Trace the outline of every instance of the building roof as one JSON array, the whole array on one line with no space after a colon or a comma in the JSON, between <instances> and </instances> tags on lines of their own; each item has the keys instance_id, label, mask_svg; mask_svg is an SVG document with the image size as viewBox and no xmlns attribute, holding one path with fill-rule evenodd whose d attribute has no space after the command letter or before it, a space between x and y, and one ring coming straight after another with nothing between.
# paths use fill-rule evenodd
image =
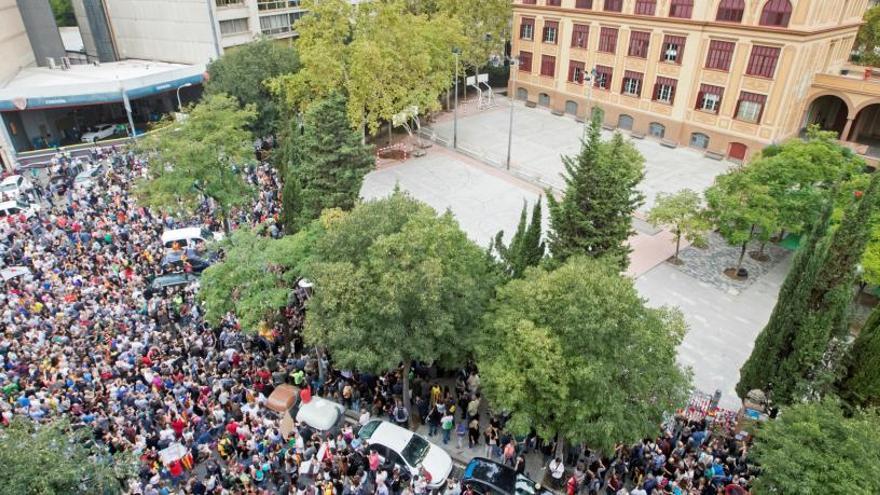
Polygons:
<instances>
[{"instance_id":1,"label":"building roof","mask_svg":"<svg viewBox=\"0 0 880 495\"><path fill-rule=\"evenodd\" d=\"M19 110L117 102L122 100L122 90L130 100L170 90L188 82L194 84L204 82L205 65L188 65L130 59L123 61L93 65L89 64L73 65L67 70L44 67L30 67L22 69L14 78L0 87L0 110Z\"/></svg>"}]
</instances>

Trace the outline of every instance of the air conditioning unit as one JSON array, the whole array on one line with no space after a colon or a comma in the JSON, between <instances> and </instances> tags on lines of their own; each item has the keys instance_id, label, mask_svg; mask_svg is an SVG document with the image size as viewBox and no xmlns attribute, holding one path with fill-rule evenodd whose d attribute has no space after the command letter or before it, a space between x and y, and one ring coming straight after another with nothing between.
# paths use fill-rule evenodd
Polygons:
<instances>
[{"instance_id":1,"label":"air conditioning unit","mask_svg":"<svg viewBox=\"0 0 880 495\"><path fill-rule=\"evenodd\" d=\"M46 57L47 65L49 68L53 70L57 68L55 60L53 57Z\"/></svg>"}]
</instances>

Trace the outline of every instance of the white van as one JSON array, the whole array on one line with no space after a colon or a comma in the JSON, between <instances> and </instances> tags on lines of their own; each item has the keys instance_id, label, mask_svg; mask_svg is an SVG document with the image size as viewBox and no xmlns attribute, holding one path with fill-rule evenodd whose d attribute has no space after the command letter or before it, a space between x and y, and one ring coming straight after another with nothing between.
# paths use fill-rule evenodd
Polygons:
<instances>
[{"instance_id":1,"label":"white van","mask_svg":"<svg viewBox=\"0 0 880 495\"><path fill-rule=\"evenodd\" d=\"M8 177L7 177L0 182L0 196L2 199L13 200L18 198L34 188L33 186L27 179L20 175L13 175Z\"/></svg>"},{"instance_id":2,"label":"white van","mask_svg":"<svg viewBox=\"0 0 880 495\"><path fill-rule=\"evenodd\" d=\"M344 416L344 409L342 405L336 403L314 395L309 402L300 405L296 415L296 423L304 424L321 433L332 432L341 424Z\"/></svg>"},{"instance_id":3,"label":"white van","mask_svg":"<svg viewBox=\"0 0 880 495\"><path fill-rule=\"evenodd\" d=\"M223 240L223 234L211 232L207 229L199 227L188 227L164 231L161 237L161 242L164 247L169 249L176 244L180 249L193 248L215 241Z\"/></svg>"},{"instance_id":4,"label":"white van","mask_svg":"<svg viewBox=\"0 0 880 495\"><path fill-rule=\"evenodd\" d=\"M6 201L0 203L0 219L15 215L24 214L26 218L30 218L39 212L40 208L39 204L31 204L21 199Z\"/></svg>"}]
</instances>

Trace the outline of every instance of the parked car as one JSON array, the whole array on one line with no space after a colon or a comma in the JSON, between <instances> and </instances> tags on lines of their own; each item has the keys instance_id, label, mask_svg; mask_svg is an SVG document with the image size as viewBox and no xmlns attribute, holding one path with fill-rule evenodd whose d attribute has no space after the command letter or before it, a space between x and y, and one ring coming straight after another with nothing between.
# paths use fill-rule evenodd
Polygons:
<instances>
[{"instance_id":1,"label":"parked car","mask_svg":"<svg viewBox=\"0 0 880 495\"><path fill-rule=\"evenodd\" d=\"M181 249L167 251L159 264L165 273L187 273L186 266L188 264L192 272L198 273L202 271L212 264L213 260L199 253L194 249Z\"/></svg>"},{"instance_id":2,"label":"parked car","mask_svg":"<svg viewBox=\"0 0 880 495\"><path fill-rule=\"evenodd\" d=\"M12 175L0 181L0 198L8 200L13 200L18 198L34 188L33 187L32 183L24 177L20 175Z\"/></svg>"},{"instance_id":3,"label":"parked car","mask_svg":"<svg viewBox=\"0 0 880 495\"><path fill-rule=\"evenodd\" d=\"M383 465L391 467L397 466L412 476L427 476L429 488L434 489L443 487L452 469L452 459L446 451L417 434L386 421L380 420L373 420L364 425L358 433L360 439L368 443L369 449L377 450Z\"/></svg>"},{"instance_id":4,"label":"parked car","mask_svg":"<svg viewBox=\"0 0 880 495\"><path fill-rule=\"evenodd\" d=\"M114 135L116 126L112 124L100 124L91 128L89 132L84 133L81 138L81 142L86 143L93 143L99 140L108 138Z\"/></svg>"},{"instance_id":5,"label":"parked car","mask_svg":"<svg viewBox=\"0 0 880 495\"><path fill-rule=\"evenodd\" d=\"M518 473L512 468L485 458L477 457L468 462L461 480L462 486L470 486L476 494L484 495L553 495L553 493L527 477Z\"/></svg>"},{"instance_id":6,"label":"parked car","mask_svg":"<svg viewBox=\"0 0 880 495\"><path fill-rule=\"evenodd\" d=\"M0 203L0 218L16 215L23 214L29 219L35 215L40 211L40 204L33 204L29 203L23 199L17 199L15 200L11 200Z\"/></svg>"},{"instance_id":7,"label":"parked car","mask_svg":"<svg viewBox=\"0 0 880 495\"><path fill-rule=\"evenodd\" d=\"M33 277L31 271L28 267L20 266L13 266L0 269L0 278L3 282L19 277L23 277L29 280Z\"/></svg>"},{"instance_id":8,"label":"parked car","mask_svg":"<svg viewBox=\"0 0 880 495\"><path fill-rule=\"evenodd\" d=\"M69 177L63 174L57 174L59 175L54 175L49 178L49 190L54 192L55 195L64 195L67 191L70 186L71 181Z\"/></svg>"},{"instance_id":9,"label":"parked car","mask_svg":"<svg viewBox=\"0 0 880 495\"><path fill-rule=\"evenodd\" d=\"M187 285L198 280L198 276L188 273L174 273L172 274L164 275L154 278L149 286L154 290L160 290L166 288Z\"/></svg>"},{"instance_id":10,"label":"parked car","mask_svg":"<svg viewBox=\"0 0 880 495\"><path fill-rule=\"evenodd\" d=\"M79 187L83 188L90 187L100 176L103 172L103 167L100 165L84 170L77 175L74 179L73 184L74 187Z\"/></svg>"},{"instance_id":11,"label":"parked car","mask_svg":"<svg viewBox=\"0 0 880 495\"><path fill-rule=\"evenodd\" d=\"M201 250L201 247L213 241L218 241L224 239L224 234L217 232L211 232L210 230L200 227L187 227L176 229L164 231L161 237L161 241L164 247L169 249L175 246L183 249L190 248Z\"/></svg>"}]
</instances>

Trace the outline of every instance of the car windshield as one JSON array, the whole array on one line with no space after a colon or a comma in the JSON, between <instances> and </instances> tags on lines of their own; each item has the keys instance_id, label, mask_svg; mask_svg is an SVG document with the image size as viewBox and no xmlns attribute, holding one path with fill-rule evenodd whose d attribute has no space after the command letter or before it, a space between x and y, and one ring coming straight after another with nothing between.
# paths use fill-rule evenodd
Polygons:
<instances>
[{"instance_id":1,"label":"car windshield","mask_svg":"<svg viewBox=\"0 0 880 495\"><path fill-rule=\"evenodd\" d=\"M518 474L516 479L515 488L515 495L539 495L548 494L551 493L543 489L538 489L538 488L535 482L521 474Z\"/></svg>"},{"instance_id":2,"label":"car windshield","mask_svg":"<svg viewBox=\"0 0 880 495\"><path fill-rule=\"evenodd\" d=\"M369 440L381 422L379 421L371 421L366 424L359 430L358 435L362 440Z\"/></svg>"},{"instance_id":3,"label":"car windshield","mask_svg":"<svg viewBox=\"0 0 880 495\"><path fill-rule=\"evenodd\" d=\"M29 204L27 202L20 200L19 199L16 203L18 207L24 209L28 208Z\"/></svg>"},{"instance_id":4,"label":"car windshield","mask_svg":"<svg viewBox=\"0 0 880 495\"><path fill-rule=\"evenodd\" d=\"M4 192L12 191L18 188L17 183L11 182L10 183L4 184L0 186L0 190Z\"/></svg>"},{"instance_id":5,"label":"car windshield","mask_svg":"<svg viewBox=\"0 0 880 495\"><path fill-rule=\"evenodd\" d=\"M418 467L426 456L430 446L428 442L422 438L416 435L414 435L402 451L401 454L405 461L412 467Z\"/></svg>"}]
</instances>

